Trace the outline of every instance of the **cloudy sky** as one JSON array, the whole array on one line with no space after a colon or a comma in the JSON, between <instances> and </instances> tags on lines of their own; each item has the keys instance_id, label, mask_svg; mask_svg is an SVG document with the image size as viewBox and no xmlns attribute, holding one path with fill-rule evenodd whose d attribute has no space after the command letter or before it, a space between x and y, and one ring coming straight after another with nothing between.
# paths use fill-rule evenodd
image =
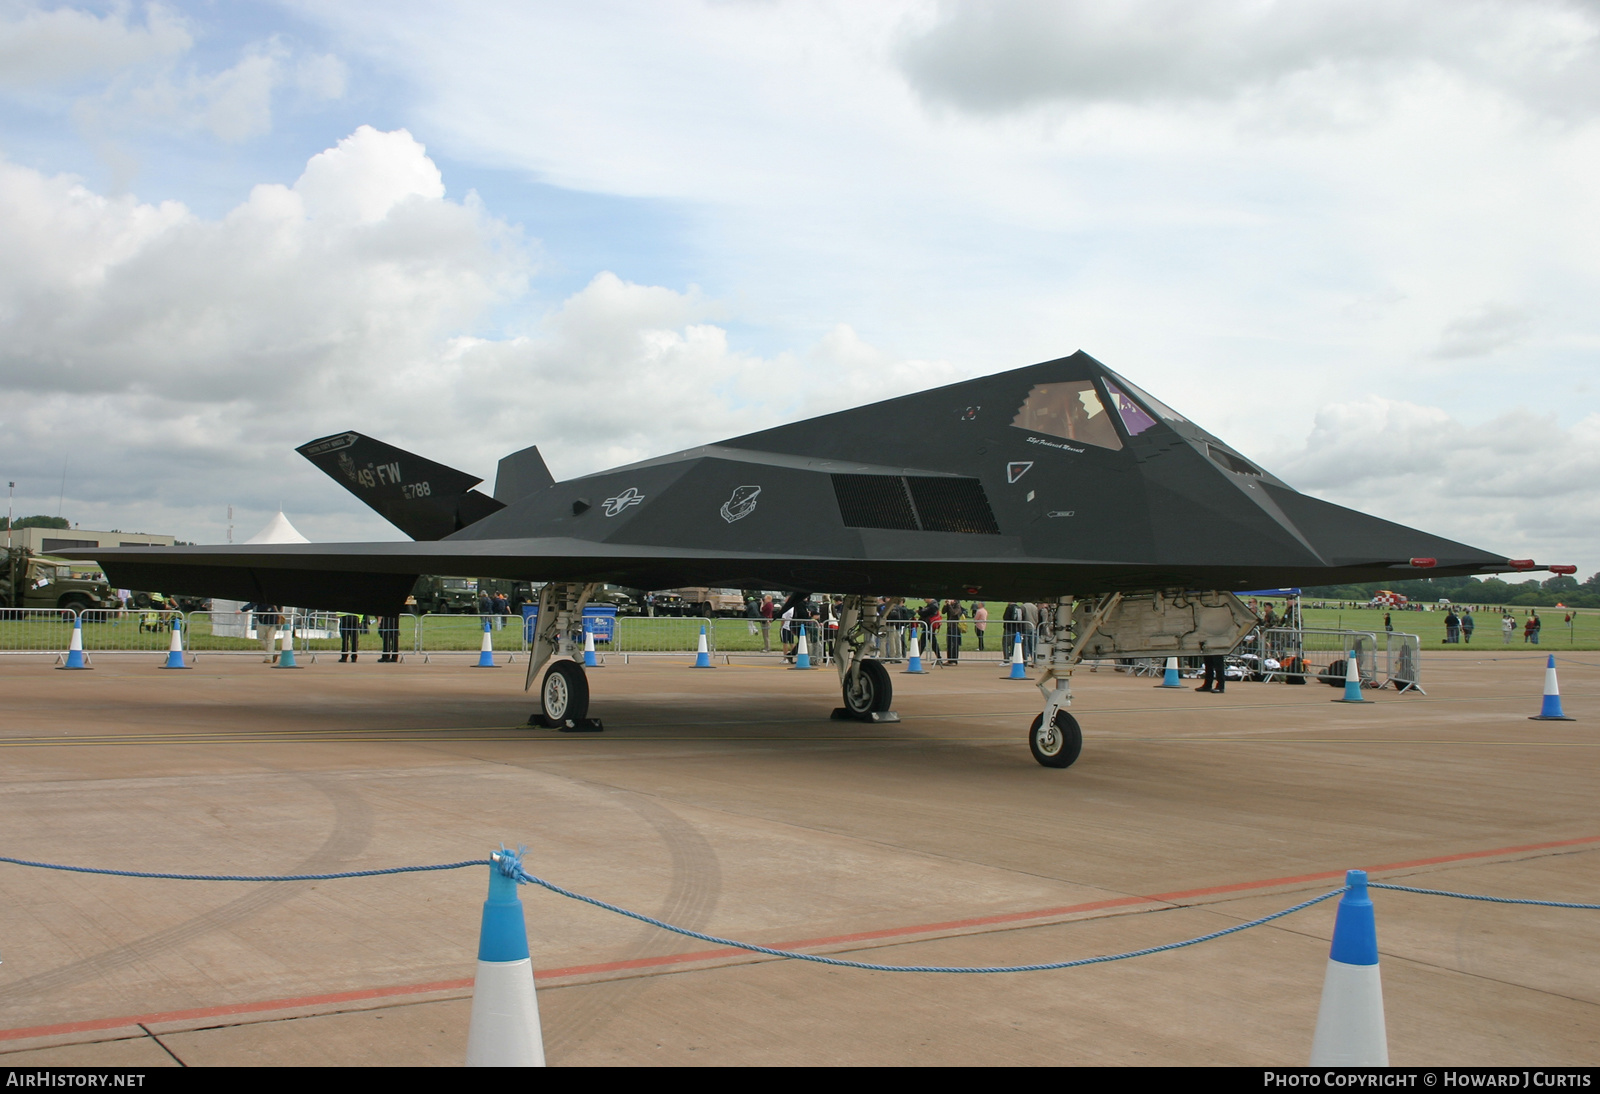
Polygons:
<instances>
[{"instance_id":1,"label":"cloudy sky","mask_svg":"<svg viewBox=\"0 0 1600 1094\"><path fill-rule=\"evenodd\" d=\"M1571 0L1223 0L621 3L57 4L0 0L0 476L17 481L17 511L221 543L229 504L242 540L280 505L311 539L400 538L291 450L309 438L351 427L487 477L504 453L537 442L558 477L1085 349L1305 491L1499 551L1600 570L1600 3Z\"/></svg>"}]
</instances>

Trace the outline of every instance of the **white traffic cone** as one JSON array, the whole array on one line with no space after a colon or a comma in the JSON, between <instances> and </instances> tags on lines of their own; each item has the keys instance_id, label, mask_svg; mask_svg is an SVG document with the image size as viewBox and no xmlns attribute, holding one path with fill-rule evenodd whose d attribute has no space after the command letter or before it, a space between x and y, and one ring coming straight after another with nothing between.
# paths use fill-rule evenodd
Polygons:
<instances>
[{"instance_id":1,"label":"white traffic cone","mask_svg":"<svg viewBox=\"0 0 1600 1094\"><path fill-rule=\"evenodd\" d=\"M1571 721L1576 720L1564 715L1560 697L1554 655L1549 655L1545 677L1543 701L1540 715L1531 717L1530 720L1556 720Z\"/></svg>"},{"instance_id":2,"label":"white traffic cone","mask_svg":"<svg viewBox=\"0 0 1600 1094\"><path fill-rule=\"evenodd\" d=\"M65 663L58 667L62 669L88 669L92 667L87 663L82 643L82 619L81 614L74 614L73 619L73 629L66 657Z\"/></svg>"},{"instance_id":3,"label":"white traffic cone","mask_svg":"<svg viewBox=\"0 0 1600 1094\"><path fill-rule=\"evenodd\" d=\"M926 670L922 666L919 644L917 637L917 627L909 628L908 643L907 667L904 671L910 674L926 674Z\"/></svg>"},{"instance_id":4,"label":"white traffic cone","mask_svg":"<svg viewBox=\"0 0 1600 1094\"><path fill-rule=\"evenodd\" d=\"M708 669L713 668L709 653L706 628L703 624L699 632L696 659L693 668L702 669Z\"/></svg>"},{"instance_id":5,"label":"white traffic cone","mask_svg":"<svg viewBox=\"0 0 1600 1094\"><path fill-rule=\"evenodd\" d=\"M190 668L184 662L181 632L183 623L181 617L175 616L171 619L171 634L168 653L162 669L185 669Z\"/></svg>"},{"instance_id":6,"label":"white traffic cone","mask_svg":"<svg viewBox=\"0 0 1600 1094\"><path fill-rule=\"evenodd\" d=\"M806 632L806 628L802 625L798 631L795 663L792 668L798 670L808 670L813 668L810 658Z\"/></svg>"},{"instance_id":7,"label":"white traffic cone","mask_svg":"<svg viewBox=\"0 0 1600 1094\"><path fill-rule=\"evenodd\" d=\"M1019 632L1015 638L1010 666L1010 671L1006 679L1026 681L1030 678L1026 677L1023 649L1023 638Z\"/></svg>"},{"instance_id":8,"label":"white traffic cone","mask_svg":"<svg viewBox=\"0 0 1600 1094\"><path fill-rule=\"evenodd\" d=\"M471 1011L466 1066L545 1066L545 1057L522 903L518 895L518 881L505 869L516 860L502 852L492 855L488 896L483 907L478 960Z\"/></svg>"},{"instance_id":9,"label":"white traffic cone","mask_svg":"<svg viewBox=\"0 0 1600 1094\"><path fill-rule=\"evenodd\" d=\"M599 667L595 645L593 626L585 620L584 628L585 640L583 662L586 668Z\"/></svg>"},{"instance_id":10,"label":"white traffic cone","mask_svg":"<svg viewBox=\"0 0 1600 1094\"><path fill-rule=\"evenodd\" d=\"M491 633L491 621L487 618L482 618L482 636L480 646L480 655L478 661L474 667L481 668L492 668L497 667L494 661Z\"/></svg>"},{"instance_id":11,"label":"white traffic cone","mask_svg":"<svg viewBox=\"0 0 1600 1094\"><path fill-rule=\"evenodd\" d=\"M1346 879L1348 889L1339 902L1310 1060L1312 1067L1387 1067L1389 1063L1373 905L1368 893L1366 871L1349 870Z\"/></svg>"},{"instance_id":12,"label":"white traffic cone","mask_svg":"<svg viewBox=\"0 0 1600 1094\"><path fill-rule=\"evenodd\" d=\"M276 663L273 667L280 669L295 669L299 667L296 662L294 648L294 635L291 629L279 629L278 640L281 652Z\"/></svg>"},{"instance_id":13,"label":"white traffic cone","mask_svg":"<svg viewBox=\"0 0 1600 1094\"><path fill-rule=\"evenodd\" d=\"M1176 688L1181 689L1183 686L1180 679L1177 657L1170 655L1167 659L1162 683L1156 687L1165 688Z\"/></svg>"},{"instance_id":14,"label":"white traffic cone","mask_svg":"<svg viewBox=\"0 0 1600 1094\"><path fill-rule=\"evenodd\" d=\"M1365 703L1370 701L1363 698L1361 690L1359 662L1357 651L1349 651L1346 662L1346 674L1343 694L1341 698L1333 701L1344 703Z\"/></svg>"}]
</instances>

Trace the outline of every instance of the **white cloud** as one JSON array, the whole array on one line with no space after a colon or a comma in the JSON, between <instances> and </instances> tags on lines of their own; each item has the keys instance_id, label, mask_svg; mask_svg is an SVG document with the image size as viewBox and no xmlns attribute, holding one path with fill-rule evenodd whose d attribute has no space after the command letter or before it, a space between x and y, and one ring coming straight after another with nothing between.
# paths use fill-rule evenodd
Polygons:
<instances>
[{"instance_id":1,"label":"white cloud","mask_svg":"<svg viewBox=\"0 0 1600 1094\"><path fill-rule=\"evenodd\" d=\"M722 307L697 291L633 284L606 272L547 312L527 295L527 251L519 235L475 201L447 201L439 170L411 134L363 128L311 159L295 185L262 184L226 216L209 221L174 203L157 206L94 194L77 181L0 163L0 453L38 505L51 498L62 460L68 461L68 514L81 523L148 526L159 515L182 537L219 541L225 505L267 514L282 500L306 534L321 538L396 535L291 451L310 438L350 427L489 477L500 455L539 442L557 474L577 474L951 379L948 364L892 360L841 326L806 353L765 358L737 351L713 321ZM520 335L483 335L490 308L526 313Z\"/></svg>"},{"instance_id":2,"label":"white cloud","mask_svg":"<svg viewBox=\"0 0 1600 1094\"><path fill-rule=\"evenodd\" d=\"M1577 563L1586 575L1600 567L1600 414L1591 414L1570 427L1561 426L1552 406L1541 413L1518 408L1479 424L1466 424L1440 409L1373 396L1321 407L1303 447L1271 454L1264 465L1297 488L1335 502L1513 557L1535 556L1540 562Z\"/></svg>"},{"instance_id":3,"label":"white cloud","mask_svg":"<svg viewBox=\"0 0 1600 1094\"><path fill-rule=\"evenodd\" d=\"M133 127L182 132L204 132L224 142L236 143L271 132L274 98L286 88L293 88L309 99L334 99L344 95L344 68L335 56L325 55L298 57L276 38L250 46L234 65L211 73L170 68L142 79L127 78L115 81L98 96L79 99L74 112L80 124L92 132L109 133Z\"/></svg>"},{"instance_id":4,"label":"white cloud","mask_svg":"<svg viewBox=\"0 0 1600 1094\"><path fill-rule=\"evenodd\" d=\"M0 16L0 86L19 88L60 85L93 76L108 76L130 67L173 60L188 51L194 41L181 17L154 3L145 7L143 26L129 20L129 10L120 7L102 16L69 7L45 8L27 3L14 8L10 17Z\"/></svg>"},{"instance_id":5,"label":"white cloud","mask_svg":"<svg viewBox=\"0 0 1600 1094\"><path fill-rule=\"evenodd\" d=\"M1335 0L1261 3L1257 0L1125 0L1117 5L1081 0L959 0L913 22L898 48L899 61L914 86L930 100L980 112L1008 111L1052 101L1145 102L1164 100L1223 100L1267 88L1292 101L1304 80L1325 87L1324 75L1346 76L1379 86L1431 69L1497 85L1554 111L1594 108L1600 71L1600 27L1592 11L1570 2L1510 3L1503 0Z\"/></svg>"},{"instance_id":6,"label":"white cloud","mask_svg":"<svg viewBox=\"0 0 1600 1094\"><path fill-rule=\"evenodd\" d=\"M1533 318L1524 309L1490 304L1453 320L1443 329L1435 356L1442 358L1464 358L1484 356L1517 342L1532 330Z\"/></svg>"}]
</instances>

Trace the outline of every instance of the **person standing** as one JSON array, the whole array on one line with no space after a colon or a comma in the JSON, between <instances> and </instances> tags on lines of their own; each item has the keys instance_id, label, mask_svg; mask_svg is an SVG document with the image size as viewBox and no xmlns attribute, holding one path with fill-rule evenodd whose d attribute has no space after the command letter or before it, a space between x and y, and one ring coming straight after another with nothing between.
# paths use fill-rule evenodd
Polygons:
<instances>
[{"instance_id":1,"label":"person standing","mask_svg":"<svg viewBox=\"0 0 1600 1094\"><path fill-rule=\"evenodd\" d=\"M1532 644L1540 644L1540 635L1542 628L1542 622L1536 611L1532 613L1529 623Z\"/></svg>"},{"instance_id":2,"label":"person standing","mask_svg":"<svg viewBox=\"0 0 1600 1094\"><path fill-rule=\"evenodd\" d=\"M399 615L388 615L380 617L379 630L382 643L382 654L379 659L380 663L398 663L400 659L399 654Z\"/></svg>"},{"instance_id":3,"label":"person standing","mask_svg":"<svg viewBox=\"0 0 1600 1094\"><path fill-rule=\"evenodd\" d=\"M770 641L770 628L775 612L775 606L771 595L765 595L760 608L761 623L760 628L763 647L763 652L771 653Z\"/></svg>"},{"instance_id":4,"label":"person standing","mask_svg":"<svg viewBox=\"0 0 1600 1094\"><path fill-rule=\"evenodd\" d=\"M1015 602L1009 602L1003 612L1002 621L1002 655L1009 660L1013 655L1019 629L1018 624L1022 618L1021 606Z\"/></svg>"},{"instance_id":5,"label":"person standing","mask_svg":"<svg viewBox=\"0 0 1600 1094\"><path fill-rule=\"evenodd\" d=\"M977 643L977 648L980 653L985 651L985 638L988 615L986 604L982 602L975 602L972 609L973 627Z\"/></svg>"},{"instance_id":6,"label":"person standing","mask_svg":"<svg viewBox=\"0 0 1600 1094\"><path fill-rule=\"evenodd\" d=\"M1203 657L1203 682L1195 691L1216 694L1223 694L1225 689L1225 655L1207 655Z\"/></svg>"},{"instance_id":7,"label":"person standing","mask_svg":"<svg viewBox=\"0 0 1600 1094\"><path fill-rule=\"evenodd\" d=\"M1459 633L1460 621L1452 608L1450 608L1444 621L1446 633L1445 644L1459 644L1460 637Z\"/></svg>"},{"instance_id":8,"label":"person standing","mask_svg":"<svg viewBox=\"0 0 1600 1094\"><path fill-rule=\"evenodd\" d=\"M282 622L281 608L273 605L259 605L255 607L254 618L258 635L262 643L265 655L263 659L265 663L275 663L278 655L274 649L277 637L278 629Z\"/></svg>"},{"instance_id":9,"label":"person standing","mask_svg":"<svg viewBox=\"0 0 1600 1094\"><path fill-rule=\"evenodd\" d=\"M1507 611L1503 610L1502 621L1503 644L1508 645L1513 634L1516 628L1514 617Z\"/></svg>"},{"instance_id":10,"label":"person standing","mask_svg":"<svg viewBox=\"0 0 1600 1094\"><path fill-rule=\"evenodd\" d=\"M361 618L358 614L340 613L338 617L341 642L341 652L340 663L354 663L358 659Z\"/></svg>"},{"instance_id":11,"label":"person standing","mask_svg":"<svg viewBox=\"0 0 1600 1094\"><path fill-rule=\"evenodd\" d=\"M927 646L931 654L932 661L935 665L939 664L941 635L940 630L943 619L939 606L934 600L929 599L919 613L919 618L927 630Z\"/></svg>"},{"instance_id":12,"label":"person standing","mask_svg":"<svg viewBox=\"0 0 1600 1094\"><path fill-rule=\"evenodd\" d=\"M1023 628L1021 628L1024 651L1024 662L1030 664L1034 661L1035 649L1040 613L1037 605L1031 601L1023 603L1021 607Z\"/></svg>"},{"instance_id":13,"label":"person standing","mask_svg":"<svg viewBox=\"0 0 1600 1094\"><path fill-rule=\"evenodd\" d=\"M1470 644L1475 627L1475 623L1470 608L1465 608L1460 620L1461 633L1466 644Z\"/></svg>"},{"instance_id":14,"label":"person standing","mask_svg":"<svg viewBox=\"0 0 1600 1094\"><path fill-rule=\"evenodd\" d=\"M1387 610L1384 619L1385 628L1386 632L1392 633L1394 629L1391 615Z\"/></svg>"},{"instance_id":15,"label":"person standing","mask_svg":"<svg viewBox=\"0 0 1600 1094\"><path fill-rule=\"evenodd\" d=\"M947 603L945 610L946 622L946 654L947 664L954 665L958 663L961 645L961 632L965 624L961 622L964 612L959 601L952 600Z\"/></svg>"}]
</instances>

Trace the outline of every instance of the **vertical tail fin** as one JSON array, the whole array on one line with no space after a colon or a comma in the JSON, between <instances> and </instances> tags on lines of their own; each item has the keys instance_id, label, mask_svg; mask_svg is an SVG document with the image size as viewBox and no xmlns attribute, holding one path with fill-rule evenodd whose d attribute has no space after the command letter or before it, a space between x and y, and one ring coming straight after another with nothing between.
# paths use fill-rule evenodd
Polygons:
<instances>
[{"instance_id":1,"label":"vertical tail fin","mask_svg":"<svg viewBox=\"0 0 1600 1094\"><path fill-rule=\"evenodd\" d=\"M472 488L483 480L355 432L347 432L313 440L296 450L345 488L414 540L439 540L503 508L505 503Z\"/></svg>"}]
</instances>

